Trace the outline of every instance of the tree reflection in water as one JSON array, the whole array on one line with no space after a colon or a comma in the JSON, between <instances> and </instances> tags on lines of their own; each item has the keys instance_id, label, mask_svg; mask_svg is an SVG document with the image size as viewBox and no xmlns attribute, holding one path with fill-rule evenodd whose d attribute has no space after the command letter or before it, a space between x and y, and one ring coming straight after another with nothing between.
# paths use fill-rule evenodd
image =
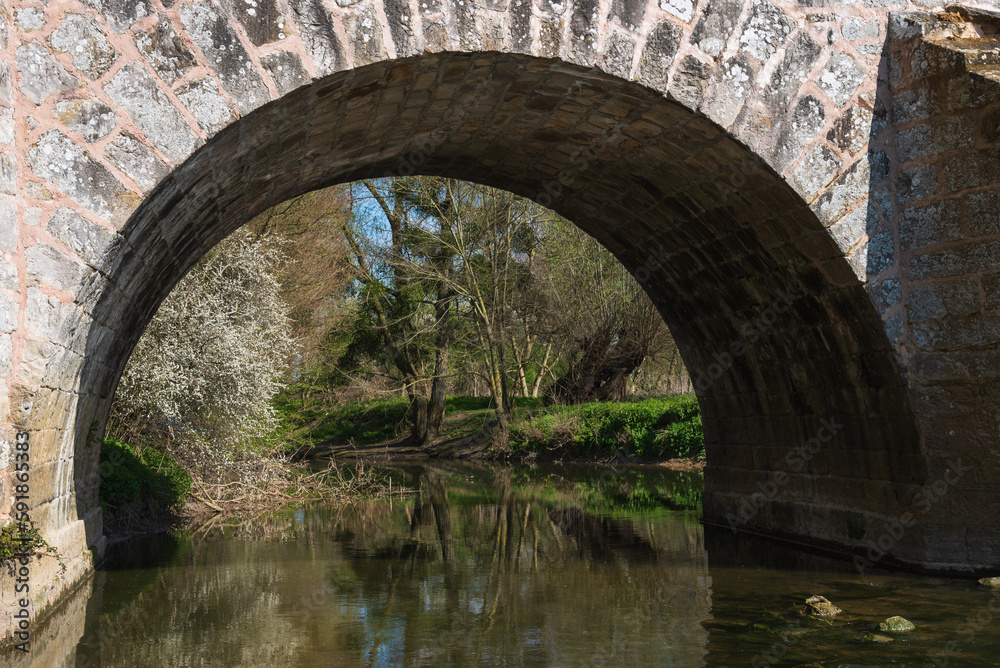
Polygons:
<instances>
[{"instance_id":1,"label":"tree reflection in water","mask_svg":"<svg viewBox=\"0 0 1000 668\"><path fill-rule=\"evenodd\" d=\"M197 665L242 666L584 664L633 664L700 665L708 640L701 623L709 616L710 594L707 561L697 512L700 478L656 470L611 474L595 468L530 474L518 469L451 465L397 470L417 490L406 500L356 503L340 509L311 508L222 523L180 538L164 539L124 558L107 575L101 613L87 624L100 635L99 648L79 648L92 666ZM669 510L682 504L688 511Z\"/></svg>"}]
</instances>

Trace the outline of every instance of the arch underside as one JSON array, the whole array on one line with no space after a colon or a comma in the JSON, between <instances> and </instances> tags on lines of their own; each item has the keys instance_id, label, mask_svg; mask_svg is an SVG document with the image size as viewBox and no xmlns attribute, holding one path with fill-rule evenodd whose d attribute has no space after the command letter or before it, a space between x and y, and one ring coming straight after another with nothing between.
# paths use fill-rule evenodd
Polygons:
<instances>
[{"instance_id":1,"label":"arch underside","mask_svg":"<svg viewBox=\"0 0 1000 668\"><path fill-rule=\"evenodd\" d=\"M83 301L95 322L86 340L80 393L88 398L77 415L77 441L95 418L102 421L128 356L162 299L191 266L216 243L266 208L308 191L353 180L416 173L456 177L508 190L551 207L606 245L641 282L665 318L697 386L708 448L705 519L756 531L831 544L862 544L869 527L892 511L905 488L924 479L920 442L903 380L878 314L840 249L803 200L763 161L704 117L639 85L567 63L515 55L446 53L387 62L331 75L252 112L211 139L148 196L119 234ZM79 513L97 507L96 453L78 445L75 479ZM788 474L763 506L747 512L745 502L780 471ZM796 448L832 430L813 452Z\"/></svg>"}]
</instances>

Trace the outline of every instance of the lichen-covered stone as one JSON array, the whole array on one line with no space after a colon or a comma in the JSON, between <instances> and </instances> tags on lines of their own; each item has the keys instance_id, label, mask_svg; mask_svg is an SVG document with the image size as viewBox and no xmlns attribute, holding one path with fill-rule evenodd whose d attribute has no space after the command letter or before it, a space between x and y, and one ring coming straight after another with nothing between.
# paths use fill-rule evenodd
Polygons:
<instances>
[{"instance_id":1,"label":"lichen-covered stone","mask_svg":"<svg viewBox=\"0 0 1000 668\"><path fill-rule=\"evenodd\" d=\"M872 130L872 110L860 104L855 104L847 109L834 123L826 138L843 151L854 153L860 150L868 143L870 134Z\"/></svg>"},{"instance_id":2,"label":"lichen-covered stone","mask_svg":"<svg viewBox=\"0 0 1000 668\"><path fill-rule=\"evenodd\" d=\"M25 324L29 330L51 340L58 340L64 322L68 316L67 309L60 300L53 296L47 295L37 288L31 286L27 291L27 303L25 311Z\"/></svg>"},{"instance_id":3,"label":"lichen-covered stone","mask_svg":"<svg viewBox=\"0 0 1000 668\"><path fill-rule=\"evenodd\" d=\"M825 122L825 114L823 104L817 99L811 96L807 96L800 99L791 115L782 126L772 147L767 153L770 163L777 171L783 171L800 153L803 147L810 142Z\"/></svg>"},{"instance_id":4,"label":"lichen-covered stone","mask_svg":"<svg viewBox=\"0 0 1000 668\"><path fill-rule=\"evenodd\" d=\"M51 216L45 228L53 238L63 243L75 252L87 263L94 266L110 243L111 234L102 227L88 220L68 207L61 207Z\"/></svg>"},{"instance_id":5,"label":"lichen-covered stone","mask_svg":"<svg viewBox=\"0 0 1000 668\"><path fill-rule=\"evenodd\" d=\"M382 37L382 28L372 7L366 7L362 11L345 17L345 29L350 36L353 49L354 63L358 66L384 60L387 56Z\"/></svg>"},{"instance_id":6,"label":"lichen-covered stone","mask_svg":"<svg viewBox=\"0 0 1000 668\"><path fill-rule=\"evenodd\" d=\"M0 102L9 103L12 101L12 93L13 91L10 72L10 63L4 61L0 63Z\"/></svg>"},{"instance_id":7,"label":"lichen-covered stone","mask_svg":"<svg viewBox=\"0 0 1000 668\"><path fill-rule=\"evenodd\" d=\"M276 0L225 0L225 5L230 12L243 26L249 38L254 45L258 46L286 39L292 32L287 24L287 20L280 10Z\"/></svg>"},{"instance_id":8,"label":"lichen-covered stone","mask_svg":"<svg viewBox=\"0 0 1000 668\"><path fill-rule=\"evenodd\" d=\"M728 40L734 31L742 12L743 6L742 0L716 0L707 4L698 21L692 34L691 41L709 56L718 57L722 52Z\"/></svg>"},{"instance_id":9,"label":"lichen-covered stone","mask_svg":"<svg viewBox=\"0 0 1000 668\"><path fill-rule=\"evenodd\" d=\"M704 96L705 91L712 69L710 65L690 56L685 56L678 65L670 83L669 90L672 96L690 109L697 109Z\"/></svg>"},{"instance_id":10,"label":"lichen-covered stone","mask_svg":"<svg viewBox=\"0 0 1000 668\"><path fill-rule=\"evenodd\" d=\"M707 116L722 127L728 127L733 124L746 101L754 80L755 72L747 58L740 56L722 64L716 74L715 89L710 101L702 105L702 109Z\"/></svg>"},{"instance_id":11,"label":"lichen-covered stone","mask_svg":"<svg viewBox=\"0 0 1000 668\"><path fill-rule=\"evenodd\" d=\"M822 595L815 595L806 599L804 608L800 611L804 614L827 617L834 616L840 613L841 609L838 608Z\"/></svg>"},{"instance_id":12,"label":"lichen-covered stone","mask_svg":"<svg viewBox=\"0 0 1000 668\"><path fill-rule=\"evenodd\" d=\"M185 27L196 45L206 57L209 66L216 71L223 86L236 102L241 112L245 114L269 101L269 94L247 52L237 35L224 16L217 13L208 2L182 7L181 14Z\"/></svg>"},{"instance_id":13,"label":"lichen-covered stone","mask_svg":"<svg viewBox=\"0 0 1000 668\"><path fill-rule=\"evenodd\" d=\"M750 17L745 26L739 40L740 50L762 61L766 61L786 42L789 36L796 26L795 22L780 9L769 3L762 0L755 0L752 8Z\"/></svg>"},{"instance_id":14,"label":"lichen-covered stone","mask_svg":"<svg viewBox=\"0 0 1000 668\"><path fill-rule=\"evenodd\" d=\"M604 66L607 71L623 78L630 78L630 74L635 46L633 40L622 32L614 31L606 42L603 57Z\"/></svg>"},{"instance_id":15,"label":"lichen-covered stone","mask_svg":"<svg viewBox=\"0 0 1000 668\"><path fill-rule=\"evenodd\" d=\"M15 126L14 109L9 107L0 109L0 144L5 145L13 144L15 139Z\"/></svg>"},{"instance_id":16,"label":"lichen-covered stone","mask_svg":"<svg viewBox=\"0 0 1000 668\"><path fill-rule=\"evenodd\" d=\"M660 21L654 26L645 43L639 63L638 79L643 83L654 88L662 89L666 87L668 71L676 56L683 36L681 28L672 22L668 21Z\"/></svg>"},{"instance_id":17,"label":"lichen-covered stone","mask_svg":"<svg viewBox=\"0 0 1000 668\"><path fill-rule=\"evenodd\" d=\"M946 241L962 238L963 233L960 221L961 208L954 202L948 200L921 207L910 207L904 210L900 218L899 227L899 241L901 250L909 250Z\"/></svg>"},{"instance_id":18,"label":"lichen-covered stone","mask_svg":"<svg viewBox=\"0 0 1000 668\"><path fill-rule=\"evenodd\" d=\"M932 164L923 164L901 171L896 180L896 192L897 200L901 205L930 196L938 192L939 186L936 166Z\"/></svg>"},{"instance_id":19,"label":"lichen-covered stone","mask_svg":"<svg viewBox=\"0 0 1000 668\"><path fill-rule=\"evenodd\" d=\"M17 318L19 309L16 299L10 295L0 293L0 333L4 333L8 334L18 328Z\"/></svg>"},{"instance_id":20,"label":"lichen-covered stone","mask_svg":"<svg viewBox=\"0 0 1000 668\"><path fill-rule=\"evenodd\" d=\"M41 8L33 7L20 8L16 12L16 22L18 29L24 32L31 32L39 30L44 26L45 22L44 12Z\"/></svg>"},{"instance_id":21,"label":"lichen-covered stone","mask_svg":"<svg viewBox=\"0 0 1000 668\"><path fill-rule=\"evenodd\" d=\"M40 104L51 95L73 89L78 85L79 81L67 72L63 66L56 60L42 44L35 42L31 42L18 48L16 54L16 68L19 74L19 83L20 89L34 104Z\"/></svg>"},{"instance_id":22,"label":"lichen-covered stone","mask_svg":"<svg viewBox=\"0 0 1000 668\"><path fill-rule=\"evenodd\" d=\"M829 183L837 174L841 165L839 157L831 150L823 144L818 144L809 151L793 172L792 181L797 190L808 200L820 189Z\"/></svg>"},{"instance_id":23,"label":"lichen-covered stone","mask_svg":"<svg viewBox=\"0 0 1000 668\"><path fill-rule=\"evenodd\" d=\"M77 14L68 14L48 39L49 43L56 51L70 54L75 68L92 79L96 79L104 75L114 63L117 57L116 51L108 41L98 25L93 19Z\"/></svg>"},{"instance_id":24,"label":"lichen-covered stone","mask_svg":"<svg viewBox=\"0 0 1000 668\"><path fill-rule=\"evenodd\" d=\"M290 0L289 3L302 40L308 54L318 69L317 74L321 76L343 69L346 65L346 59L343 47L336 32L331 14L320 0Z\"/></svg>"},{"instance_id":25,"label":"lichen-covered stone","mask_svg":"<svg viewBox=\"0 0 1000 668\"><path fill-rule=\"evenodd\" d=\"M124 173L136 183L143 192L149 192L169 173L170 168L149 149L133 136L127 133L122 133L111 142L106 148L104 154L108 161Z\"/></svg>"},{"instance_id":26,"label":"lichen-covered stone","mask_svg":"<svg viewBox=\"0 0 1000 668\"><path fill-rule=\"evenodd\" d=\"M664 11L669 13L685 22L690 22L693 17L695 4L694 0L659 0L659 8Z\"/></svg>"},{"instance_id":27,"label":"lichen-covered stone","mask_svg":"<svg viewBox=\"0 0 1000 668\"><path fill-rule=\"evenodd\" d=\"M172 83L181 77L196 64L195 56L182 40L171 23L165 19L161 19L158 23L145 32L138 33L135 37L135 43L137 48L151 64L159 77L168 83Z\"/></svg>"},{"instance_id":28,"label":"lichen-covered stone","mask_svg":"<svg viewBox=\"0 0 1000 668\"><path fill-rule=\"evenodd\" d=\"M844 38L851 41L869 38L878 37L881 33L880 22L876 19L870 19L868 20L850 16L844 18L841 27L841 33Z\"/></svg>"},{"instance_id":29,"label":"lichen-covered stone","mask_svg":"<svg viewBox=\"0 0 1000 668\"><path fill-rule=\"evenodd\" d=\"M27 164L38 177L52 181L65 193L89 210L104 218L110 219L130 208L136 203L130 192L102 165L95 160L83 149L57 130L46 132L28 151Z\"/></svg>"},{"instance_id":30,"label":"lichen-covered stone","mask_svg":"<svg viewBox=\"0 0 1000 668\"><path fill-rule=\"evenodd\" d=\"M182 103L197 120L200 127L212 134L226 126L234 117L225 98L219 92L216 83L209 78L203 78L179 87L175 92Z\"/></svg>"},{"instance_id":31,"label":"lichen-covered stone","mask_svg":"<svg viewBox=\"0 0 1000 668\"><path fill-rule=\"evenodd\" d=\"M916 628L914 624L908 620L900 616L893 616L878 624L878 630L884 632L905 632L914 630Z\"/></svg>"},{"instance_id":32,"label":"lichen-covered stone","mask_svg":"<svg viewBox=\"0 0 1000 668\"><path fill-rule=\"evenodd\" d=\"M414 49L414 39L413 18L410 11L409 3L405 0L383 0L383 5L392 38L395 45L397 55L402 56L411 54ZM524 52L523 37L518 37L524 33L519 28L520 24L517 17L526 15L530 19L530 3L526 0L511 0L510 5L511 18L509 25L513 42L513 50L517 52ZM527 48L530 49L530 35L529 33Z\"/></svg>"},{"instance_id":33,"label":"lichen-covered stone","mask_svg":"<svg viewBox=\"0 0 1000 668\"><path fill-rule=\"evenodd\" d=\"M992 588L996 588L1000 587L1000 576L993 576L979 579L978 582L981 586Z\"/></svg>"},{"instance_id":34,"label":"lichen-covered stone","mask_svg":"<svg viewBox=\"0 0 1000 668\"><path fill-rule=\"evenodd\" d=\"M194 150L198 141L187 122L169 99L161 92L152 76L139 63L129 63L118 72L104 88L105 92L114 102L128 113L139 128L164 154L177 163L182 162Z\"/></svg>"},{"instance_id":35,"label":"lichen-covered stone","mask_svg":"<svg viewBox=\"0 0 1000 668\"><path fill-rule=\"evenodd\" d=\"M88 5L96 9L115 33L122 33L135 23L152 13L146 0L82 0Z\"/></svg>"},{"instance_id":36,"label":"lichen-covered stone","mask_svg":"<svg viewBox=\"0 0 1000 668\"><path fill-rule=\"evenodd\" d=\"M114 128L117 122L117 117L111 108L97 98L86 98L62 101L56 104L54 112L57 119L66 127L78 133L89 143L96 141L108 135Z\"/></svg>"},{"instance_id":37,"label":"lichen-covered stone","mask_svg":"<svg viewBox=\"0 0 1000 668\"><path fill-rule=\"evenodd\" d=\"M644 0L613 0L610 9L610 17L617 21L621 26L632 32L636 32L641 25L644 17L647 4Z\"/></svg>"},{"instance_id":38,"label":"lichen-covered stone","mask_svg":"<svg viewBox=\"0 0 1000 668\"><path fill-rule=\"evenodd\" d=\"M261 65L268 71L280 94L284 95L293 90L309 83L310 79L297 54L281 51L261 56Z\"/></svg>"},{"instance_id":39,"label":"lichen-covered stone","mask_svg":"<svg viewBox=\"0 0 1000 668\"><path fill-rule=\"evenodd\" d=\"M834 53L820 74L818 84L830 97L838 107L843 106L854 93L865 78L865 73L862 67L850 56L840 53Z\"/></svg>"},{"instance_id":40,"label":"lichen-covered stone","mask_svg":"<svg viewBox=\"0 0 1000 668\"><path fill-rule=\"evenodd\" d=\"M823 52L821 46L806 32L799 32L787 50L779 65L774 71L764 93L764 97L768 106L774 111L773 116L780 116L787 105L795 96L807 79L807 75Z\"/></svg>"},{"instance_id":41,"label":"lichen-covered stone","mask_svg":"<svg viewBox=\"0 0 1000 668\"><path fill-rule=\"evenodd\" d=\"M599 32L598 28L599 16L598 0L576 0L573 4L572 13L569 20L570 28L568 47L568 56L571 61L580 64L588 65L593 63Z\"/></svg>"}]
</instances>

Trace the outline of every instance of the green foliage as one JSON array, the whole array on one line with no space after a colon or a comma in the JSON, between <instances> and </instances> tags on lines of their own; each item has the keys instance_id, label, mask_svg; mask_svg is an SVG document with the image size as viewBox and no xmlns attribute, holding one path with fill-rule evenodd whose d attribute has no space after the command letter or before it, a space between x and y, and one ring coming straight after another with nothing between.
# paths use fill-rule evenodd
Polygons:
<instances>
[{"instance_id":1,"label":"green foliage","mask_svg":"<svg viewBox=\"0 0 1000 668\"><path fill-rule=\"evenodd\" d=\"M693 395L676 395L633 403L619 403L611 402L549 407L546 411L515 420L511 425L510 446L515 452L534 452L563 447L576 456L590 456L615 453L621 450L630 455L661 458L704 458L704 446L701 419L697 401Z\"/></svg>"},{"instance_id":2,"label":"green foliage","mask_svg":"<svg viewBox=\"0 0 1000 668\"><path fill-rule=\"evenodd\" d=\"M136 448L113 437L108 437L102 445L100 468L100 504L107 511L121 511L131 507L146 507L155 512L164 512L182 505L190 492L192 485L191 477L168 455L150 447Z\"/></svg>"},{"instance_id":3,"label":"green foliage","mask_svg":"<svg viewBox=\"0 0 1000 668\"><path fill-rule=\"evenodd\" d=\"M33 522L29 521L21 523L16 522L0 528L0 561L10 560L25 555L30 555L43 551L49 553L56 553L56 548L48 545Z\"/></svg>"}]
</instances>

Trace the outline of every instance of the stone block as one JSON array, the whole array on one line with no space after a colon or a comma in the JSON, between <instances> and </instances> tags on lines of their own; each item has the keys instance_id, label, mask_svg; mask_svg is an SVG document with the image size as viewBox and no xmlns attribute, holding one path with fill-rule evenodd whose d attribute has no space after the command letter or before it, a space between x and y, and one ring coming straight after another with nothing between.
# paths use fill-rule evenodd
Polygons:
<instances>
[{"instance_id":1,"label":"stone block","mask_svg":"<svg viewBox=\"0 0 1000 668\"><path fill-rule=\"evenodd\" d=\"M924 164L900 171L896 181L896 193L898 203L904 204L928 197L937 193L939 188L936 165L931 164Z\"/></svg>"},{"instance_id":2,"label":"stone block","mask_svg":"<svg viewBox=\"0 0 1000 668\"><path fill-rule=\"evenodd\" d=\"M411 55L415 52L413 20L409 4L406 0L383 0L383 7L395 47L397 57L405 57ZM511 37L511 50L520 53L530 53L531 46L530 27L531 10L529 2L523 1L519 3L515 1L510 2L509 26ZM528 25L528 31L524 30L524 25Z\"/></svg>"},{"instance_id":3,"label":"stone block","mask_svg":"<svg viewBox=\"0 0 1000 668\"><path fill-rule=\"evenodd\" d=\"M917 286L912 288L908 297L908 311L912 321L943 318L951 316L970 316L980 311L979 286L975 279L961 279L952 281Z\"/></svg>"},{"instance_id":4,"label":"stone block","mask_svg":"<svg viewBox=\"0 0 1000 668\"><path fill-rule=\"evenodd\" d=\"M68 73L44 46L36 42L31 42L17 48L15 62L19 77L20 90L35 104L41 104L51 95L75 89L79 83L78 79Z\"/></svg>"},{"instance_id":5,"label":"stone block","mask_svg":"<svg viewBox=\"0 0 1000 668\"><path fill-rule=\"evenodd\" d=\"M243 27L250 40L254 45L258 46L286 39L292 34L287 20L281 11L276 0L255 0L251 3L244 0L225 0L224 4L229 13L236 18Z\"/></svg>"},{"instance_id":6,"label":"stone block","mask_svg":"<svg viewBox=\"0 0 1000 668\"><path fill-rule=\"evenodd\" d=\"M793 99L806 80L807 76L822 53L822 48L807 31L801 31L788 48L781 62L775 70L763 93L765 102L772 111L775 118L783 116L785 108Z\"/></svg>"},{"instance_id":7,"label":"stone block","mask_svg":"<svg viewBox=\"0 0 1000 668\"><path fill-rule=\"evenodd\" d=\"M894 94L892 103L893 109L894 121L899 124L928 119L940 111L935 90L930 88L918 88Z\"/></svg>"},{"instance_id":8,"label":"stone block","mask_svg":"<svg viewBox=\"0 0 1000 668\"><path fill-rule=\"evenodd\" d=\"M672 15L685 22L690 22L693 17L695 6L695 0L659 0L658 4L660 9Z\"/></svg>"},{"instance_id":9,"label":"stone block","mask_svg":"<svg viewBox=\"0 0 1000 668\"><path fill-rule=\"evenodd\" d=\"M67 207L61 207L52 215L46 226L47 231L57 240L63 243L74 251L86 262L92 266L96 266L101 256L110 244L111 238L111 233Z\"/></svg>"},{"instance_id":10,"label":"stone block","mask_svg":"<svg viewBox=\"0 0 1000 668\"><path fill-rule=\"evenodd\" d=\"M835 51L819 75L818 85L831 99L837 107L841 107L852 97L866 77L866 74L863 67L848 55Z\"/></svg>"},{"instance_id":11,"label":"stone block","mask_svg":"<svg viewBox=\"0 0 1000 668\"><path fill-rule=\"evenodd\" d=\"M988 271L996 267L996 258L1000 256L1000 242L994 241L968 243L957 248L921 254L910 258L909 267L911 279L916 280L946 277Z\"/></svg>"},{"instance_id":12,"label":"stone block","mask_svg":"<svg viewBox=\"0 0 1000 668\"><path fill-rule=\"evenodd\" d=\"M973 150L966 150L961 155L949 158L944 162L943 169L946 184L949 190L953 192L995 183L1000 179L1000 169L998 161L1000 154L996 149L979 151Z\"/></svg>"},{"instance_id":13,"label":"stone block","mask_svg":"<svg viewBox=\"0 0 1000 668\"><path fill-rule=\"evenodd\" d=\"M850 16L843 18L841 25L841 33L844 38L850 41L879 37L881 34L881 29L879 20L873 18L868 20Z\"/></svg>"},{"instance_id":14,"label":"stone block","mask_svg":"<svg viewBox=\"0 0 1000 668\"><path fill-rule=\"evenodd\" d=\"M298 55L290 52L278 51L261 56L261 65L268 71L278 90L280 95L284 95L302 86L307 85L310 81L309 75L304 68Z\"/></svg>"},{"instance_id":15,"label":"stone block","mask_svg":"<svg viewBox=\"0 0 1000 668\"><path fill-rule=\"evenodd\" d=\"M900 161L905 162L954 150L970 148L975 144L975 136L970 118L964 116L958 116L909 128L902 129L897 132L897 155Z\"/></svg>"},{"instance_id":16,"label":"stone block","mask_svg":"<svg viewBox=\"0 0 1000 668\"><path fill-rule=\"evenodd\" d=\"M50 245L39 242L25 250L25 254L28 276L28 285L33 286L42 283L46 283L58 289L73 292L78 288L86 272L85 268Z\"/></svg>"},{"instance_id":17,"label":"stone block","mask_svg":"<svg viewBox=\"0 0 1000 668\"><path fill-rule=\"evenodd\" d=\"M796 189L807 201L812 199L815 194L832 180L840 170L841 164L840 158L833 151L823 144L817 144L806 155L792 173L792 184Z\"/></svg>"},{"instance_id":18,"label":"stone block","mask_svg":"<svg viewBox=\"0 0 1000 668\"><path fill-rule=\"evenodd\" d=\"M197 62L193 53L180 37L172 24L162 17L156 24L146 31L137 33L134 38L137 49L145 57L159 77L168 83L172 83L186 74Z\"/></svg>"},{"instance_id":19,"label":"stone block","mask_svg":"<svg viewBox=\"0 0 1000 668\"><path fill-rule=\"evenodd\" d=\"M290 0L289 4L296 25L306 51L316 66L320 77L346 68L346 55L336 31L331 13L323 4L321 0Z\"/></svg>"},{"instance_id":20,"label":"stone block","mask_svg":"<svg viewBox=\"0 0 1000 668\"><path fill-rule=\"evenodd\" d=\"M25 326L34 333L50 340L59 341L63 332L62 324L67 318L66 308L57 298L44 294L39 289L31 287L27 291L27 304L25 312Z\"/></svg>"},{"instance_id":21,"label":"stone block","mask_svg":"<svg viewBox=\"0 0 1000 668\"><path fill-rule=\"evenodd\" d=\"M824 106L817 98L810 96L806 96L799 100L791 115L783 122L771 147L765 151L765 156L772 167L779 172L783 172L786 167L797 159L805 146L811 142L825 122L825 115Z\"/></svg>"},{"instance_id":22,"label":"stone block","mask_svg":"<svg viewBox=\"0 0 1000 668\"><path fill-rule=\"evenodd\" d=\"M115 33L123 33L136 22L151 14L151 10L146 0L82 0L88 5L95 9L104 19Z\"/></svg>"},{"instance_id":23,"label":"stone block","mask_svg":"<svg viewBox=\"0 0 1000 668\"><path fill-rule=\"evenodd\" d=\"M895 245L891 234L888 230L882 229L870 237L867 246L867 273L869 277L874 277L891 268L895 263Z\"/></svg>"},{"instance_id":24,"label":"stone block","mask_svg":"<svg viewBox=\"0 0 1000 668\"><path fill-rule=\"evenodd\" d=\"M382 26L373 9L369 6L345 17L345 27L349 43L352 48L355 66L359 66L374 63L387 59L387 53L382 36ZM471 3L468 7L472 7Z\"/></svg>"},{"instance_id":25,"label":"stone block","mask_svg":"<svg viewBox=\"0 0 1000 668\"><path fill-rule=\"evenodd\" d=\"M960 201L952 199L939 201L923 207L910 207L904 210L899 220L899 231L900 249L910 250L964 237L960 222Z\"/></svg>"},{"instance_id":26,"label":"stone block","mask_svg":"<svg viewBox=\"0 0 1000 668\"><path fill-rule=\"evenodd\" d=\"M18 216L16 202L12 197L0 197L0 251L12 253L16 250L18 238Z\"/></svg>"},{"instance_id":27,"label":"stone block","mask_svg":"<svg viewBox=\"0 0 1000 668\"><path fill-rule=\"evenodd\" d=\"M158 86L150 74L138 63L128 63L104 86L104 90L111 99L128 113L136 124L155 146L176 163L183 162L197 146L199 142L184 118Z\"/></svg>"},{"instance_id":28,"label":"stone block","mask_svg":"<svg viewBox=\"0 0 1000 668\"><path fill-rule=\"evenodd\" d=\"M631 37L622 32L616 30L611 35L605 45L603 60L604 69L608 72L621 78L630 79L632 62L635 44Z\"/></svg>"},{"instance_id":29,"label":"stone block","mask_svg":"<svg viewBox=\"0 0 1000 668\"><path fill-rule=\"evenodd\" d=\"M751 9L749 18L743 29L739 39L740 50L763 62L767 61L787 40L789 36L796 26L796 22L780 9L769 3L762 0L755 0Z\"/></svg>"},{"instance_id":30,"label":"stone block","mask_svg":"<svg viewBox=\"0 0 1000 668\"><path fill-rule=\"evenodd\" d=\"M108 41L103 32L93 19L79 14L68 14L48 39L50 46L56 51L70 54L75 68L92 79L97 79L105 74L115 62L118 54Z\"/></svg>"},{"instance_id":31,"label":"stone block","mask_svg":"<svg viewBox=\"0 0 1000 668\"><path fill-rule=\"evenodd\" d=\"M206 77L178 87L175 92L181 102L185 107L196 119L200 127L210 134L217 132L234 120L234 116L226 100L219 92L216 83L211 79Z\"/></svg>"},{"instance_id":32,"label":"stone block","mask_svg":"<svg viewBox=\"0 0 1000 668\"><path fill-rule=\"evenodd\" d=\"M862 149L869 141L872 125L873 113L871 109L866 106L855 104L848 108L844 112L834 123L827 136L827 140L842 150L851 153L855 153Z\"/></svg>"},{"instance_id":33,"label":"stone block","mask_svg":"<svg viewBox=\"0 0 1000 668\"><path fill-rule=\"evenodd\" d=\"M154 152L129 133L122 133L107 146L104 154L107 159L136 183L143 192L149 192L170 172L170 168L156 156Z\"/></svg>"},{"instance_id":34,"label":"stone block","mask_svg":"<svg viewBox=\"0 0 1000 668\"><path fill-rule=\"evenodd\" d=\"M27 163L35 174L54 183L68 195L89 210L104 218L109 219L126 215L138 202L131 192L126 188L103 166L59 131L53 130L46 133L28 150Z\"/></svg>"},{"instance_id":35,"label":"stone block","mask_svg":"<svg viewBox=\"0 0 1000 668\"><path fill-rule=\"evenodd\" d=\"M6 294L0 293L0 333L10 333L18 328L18 321L19 307L17 301L14 296Z\"/></svg>"},{"instance_id":36,"label":"stone block","mask_svg":"<svg viewBox=\"0 0 1000 668\"><path fill-rule=\"evenodd\" d=\"M60 101L55 106L54 115L67 128L81 135L87 143L91 143L108 135L114 128L117 122L117 116L111 108L96 98L80 98L76 99Z\"/></svg>"},{"instance_id":37,"label":"stone block","mask_svg":"<svg viewBox=\"0 0 1000 668\"><path fill-rule=\"evenodd\" d=\"M743 0L718 0L707 4L693 30L690 41L708 55L713 57L717 57L722 54L728 40L732 35L739 21L743 7Z\"/></svg>"}]
</instances>

